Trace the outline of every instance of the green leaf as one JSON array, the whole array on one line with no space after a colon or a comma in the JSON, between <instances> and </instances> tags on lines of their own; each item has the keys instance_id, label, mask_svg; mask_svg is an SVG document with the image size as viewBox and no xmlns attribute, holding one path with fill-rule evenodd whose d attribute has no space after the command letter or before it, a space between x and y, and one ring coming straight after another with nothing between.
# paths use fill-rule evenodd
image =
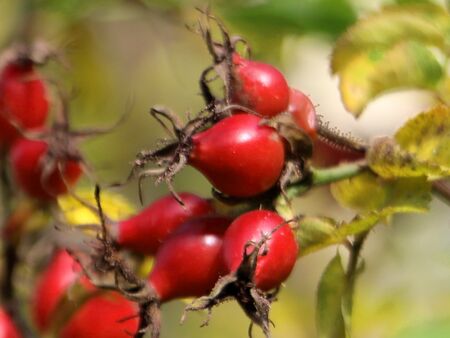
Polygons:
<instances>
[{"instance_id":1,"label":"green leaf","mask_svg":"<svg viewBox=\"0 0 450 338\"><path fill-rule=\"evenodd\" d=\"M432 4L410 4L412 5L392 6L386 7L379 11L359 21L348 30L338 41L332 55L331 65L333 73L337 73L353 63L355 58L369 50L380 50L387 49L403 41L410 40L421 42L426 45L432 45L440 48L449 53L450 14L443 7Z\"/></svg>"},{"instance_id":2,"label":"green leaf","mask_svg":"<svg viewBox=\"0 0 450 338\"><path fill-rule=\"evenodd\" d=\"M303 256L311 253L331 245L339 244L346 240L348 236L355 235L369 230L379 222L381 215L375 212L374 212L359 216L347 223L343 222L339 223L329 218L313 217L305 217L298 222L298 227L296 230L296 235L300 248L299 255Z\"/></svg>"},{"instance_id":3,"label":"green leaf","mask_svg":"<svg viewBox=\"0 0 450 338\"><path fill-rule=\"evenodd\" d=\"M431 185L425 177L420 177L400 178L391 180L387 180L368 172L352 178L340 181L331 185L331 192L335 199L343 206L362 212L375 212L381 217L388 217L394 213L403 212L423 212L427 210L431 197Z\"/></svg>"},{"instance_id":4,"label":"green leaf","mask_svg":"<svg viewBox=\"0 0 450 338\"><path fill-rule=\"evenodd\" d=\"M328 34L334 36L341 33L350 25L356 21L356 15L355 11L348 0L321 0L309 1L287 0L267 0L263 1L244 2L242 1L226 1L221 7L221 11L225 18L240 28L253 31L257 30L262 38L268 35L272 36L289 33L294 34L302 34L308 32L319 32Z\"/></svg>"},{"instance_id":5,"label":"green leaf","mask_svg":"<svg viewBox=\"0 0 450 338\"><path fill-rule=\"evenodd\" d=\"M400 333L395 335L394 338L446 338L450 337L450 319L446 319L436 320L419 323L412 324L412 326L402 330Z\"/></svg>"},{"instance_id":6,"label":"green leaf","mask_svg":"<svg viewBox=\"0 0 450 338\"><path fill-rule=\"evenodd\" d=\"M415 41L406 41L397 44L389 49L371 46L353 56L350 64L339 71L340 79L340 90L343 102L349 112L353 113L355 116L359 116L370 101L382 93L393 89L415 87L427 89L435 89L439 83L443 75L443 69L441 65L437 60L435 55L425 46Z\"/></svg>"},{"instance_id":7,"label":"green leaf","mask_svg":"<svg viewBox=\"0 0 450 338\"><path fill-rule=\"evenodd\" d=\"M450 108L444 105L440 105L428 111L420 114L407 122L395 135L395 139L402 149L413 155L419 161L428 163L440 166L441 170L448 173L450 169Z\"/></svg>"},{"instance_id":8,"label":"green leaf","mask_svg":"<svg viewBox=\"0 0 450 338\"><path fill-rule=\"evenodd\" d=\"M316 322L319 338L342 338L346 337L344 320L341 308L342 306L342 300L346 287L346 276L342 264L340 255L338 253L330 262L323 273L318 286L317 299Z\"/></svg>"}]
</instances>

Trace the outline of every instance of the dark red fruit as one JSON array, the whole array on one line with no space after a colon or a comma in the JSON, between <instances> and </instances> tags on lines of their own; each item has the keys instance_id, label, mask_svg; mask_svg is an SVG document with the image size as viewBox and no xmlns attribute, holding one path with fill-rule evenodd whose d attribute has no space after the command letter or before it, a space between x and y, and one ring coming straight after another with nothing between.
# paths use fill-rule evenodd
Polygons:
<instances>
[{"instance_id":1,"label":"dark red fruit","mask_svg":"<svg viewBox=\"0 0 450 338\"><path fill-rule=\"evenodd\" d=\"M22 336L10 317L6 312L4 309L0 308L0 338L22 338Z\"/></svg>"},{"instance_id":2,"label":"dark red fruit","mask_svg":"<svg viewBox=\"0 0 450 338\"><path fill-rule=\"evenodd\" d=\"M57 165L53 166L48 174L44 177L44 173L46 169L46 165L49 165L46 156L49 147L47 143L43 141L24 139L23 138L16 141L13 145L10 152L10 158L12 170L15 180L21 189L26 192L29 196L44 200L49 200L53 199L59 195L66 193L69 187L75 184L81 175L82 171L78 162L73 160L61 161L60 167L63 173L61 174Z\"/></svg>"},{"instance_id":3,"label":"dark red fruit","mask_svg":"<svg viewBox=\"0 0 450 338\"><path fill-rule=\"evenodd\" d=\"M291 115L296 125L301 129L308 135L313 139L316 137L317 131L317 127L316 112L313 104L309 98L305 94L298 90L291 88L290 91L290 96L289 105L287 110Z\"/></svg>"},{"instance_id":4,"label":"dark red fruit","mask_svg":"<svg viewBox=\"0 0 450 338\"><path fill-rule=\"evenodd\" d=\"M362 151L357 151L341 146L335 144L330 141L328 141L318 138L313 141L313 155L311 159L311 163L315 166L320 167L328 167L337 165L341 163L354 161L363 159L365 157L365 153Z\"/></svg>"},{"instance_id":5,"label":"dark red fruit","mask_svg":"<svg viewBox=\"0 0 450 338\"><path fill-rule=\"evenodd\" d=\"M128 338L133 336L138 329L139 308L136 304L127 300L117 292L107 292L102 294L94 296L84 303L81 306L63 327L58 337L61 338L86 338L90 337L101 338Z\"/></svg>"},{"instance_id":6,"label":"dark red fruit","mask_svg":"<svg viewBox=\"0 0 450 338\"><path fill-rule=\"evenodd\" d=\"M143 254L153 255L168 235L172 232L188 219L198 216L212 213L213 209L210 202L196 195L187 192L179 194L184 203L184 207L171 195L156 200L138 214L117 224L117 242L122 246Z\"/></svg>"},{"instance_id":7,"label":"dark red fruit","mask_svg":"<svg viewBox=\"0 0 450 338\"><path fill-rule=\"evenodd\" d=\"M254 115L244 113L227 117L205 131L193 136L193 147L189 159L190 164L204 174L216 189L229 196L244 197L254 196L269 190L278 181L284 165L285 153L283 140L272 127L261 125L261 118Z\"/></svg>"},{"instance_id":8,"label":"dark red fruit","mask_svg":"<svg viewBox=\"0 0 450 338\"><path fill-rule=\"evenodd\" d=\"M289 225L277 213L264 210L257 210L248 212L235 219L229 227L225 234L223 242L223 251L224 259L229 271L235 271L242 262L245 245L250 241L257 242L262 239L262 234L269 234L278 226L283 225L270 235L270 239L266 243L261 249L260 254L266 247L267 253L258 257L254 278L254 283L259 289L267 291L278 286L289 276L296 262L298 251L298 246L293 232ZM246 249L248 254L254 250L254 246L250 246Z\"/></svg>"},{"instance_id":9,"label":"dark red fruit","mask_svg":"<svg viewBox=\"0 0 450 338\"><path fill-rule=\"evenodd\" d=\"M289 102L289 88L285 78L281 72L271 65L246 59L235 53L233 56L235 87L233 88L232 97L232 101L243 106L251 109L261 115L267 117L272 117L286 110Z\"/></svg>"},{"instance_id":10,"label":"dark red fruit","mask_svg":"<svg viewBox=\"0 0 450 338\"><path fill-rule=\"evenodd\" d=\"M12 121L20 126L24 129L30 129L42 127L46 120L49 109L49 104L45 85L39 74L35 69L31 60L18 60L9 63L5 66L0 75L0 149L9 146L18 136L18 132Z\"/></svg>"},{"instance_id":11,"label":"dark red fruit","mask_svg":"<svg viewBox=\"0 0 450 338\"><path fill-rule=\"evenodd\" d=\"M155 257L155 264L148 280L162 302L168 301L175 298L194 297L205 295L212 289L218 278L226 272L221 253L223 235L230 222L228 218L216 216L208 216L189 220L182 225L162 244Z\"/></svg>"},{"instance_id":12,"label":"dark red fruit","mask_svg":"<svg viewBox=\"0 0 450 338\"><path fill-rule=\"evenodd\" d=\"M40 332L46 331L50 327L52 319L55 314L59 303L72 285L77 281L80 276L81 268L79 265L66 251L60 250L54 254L51 261L43 273L39 277L33 296L31 313L34 321Z\"/></svg>"}]
</instances>

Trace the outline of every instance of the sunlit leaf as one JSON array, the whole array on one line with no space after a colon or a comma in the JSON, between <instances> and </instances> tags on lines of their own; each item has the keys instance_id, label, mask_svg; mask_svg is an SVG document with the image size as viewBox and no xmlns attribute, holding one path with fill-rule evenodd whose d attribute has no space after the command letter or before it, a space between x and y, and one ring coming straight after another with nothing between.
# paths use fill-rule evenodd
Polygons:
<instances>
[{"instance_id":1,"label":"sunlit leaf","mask_svg":"<svg viewBox=\"0 0 450 338\"><path fill-rule=\"evenodd\" d=\"M323 273L318 286L317 297L316 319L318 335L319 338L346 338L344 321L341 308L342 306L342 298L344 294L346 286L346 276L342 264L340 255L338 253L330 262Z\"/></svg>"},{"instance_id":2,"label":"sunlit leaf","mask_svg":"<svg viewBox=\"0 0 450 338\"><path fill-rule=\"evenodd\" d=\"M398 212L423 212L427 210L431 197L431 184L427 181L425 177L418 177L402 178L387 180L370 173L365 173L355 177L334 183L331 187L331 191L335 199L342 205L356 210L360 212L366 212L371 211L379 213L379 217L386 217Z\"/></svg>"},{"instance_id":3,"label":"sunlit leaf","mask_svg":"<svg viewBox=\"0 0 450 338\"><path fill-rule=\"evenodd\" d=\"M300 220L296 232L297 240L300 246L299 256L303 256L328 246L342 243L350 236L358 234L369 230L378 223L382 215L374 212L373 212L365 215L358 216L353 220L349 222L342 222L340 223L328 218L314 217L306 217Z\"/></svg>"},{"instance_id":4,"label":"sunlit leaf","mask_svg":"<svg viewBox=\"0 0 450 338\"><path fill-rule=\"evenodd\" d=\"M368 103L380 94L393 89L415 87L427 89L434 89L439 82L443 74L442 66L437 60L435 55L425 46L414 41L406 41L398 44L389 49L377 47L368 47L363 51L352 57L351 63L339 71L340 79L340 90L343 101L347 109L356 116L360 115Z\"/></svg>"},{"instance_id":5,"label":"sunlit leaf","mask_svg":"<svg viewBox=\"0 0 450 338\"><path fill-rule=\"evenodd\" d=\"M92 210L85 206L72 196L68 195L65 195L58 198L58 204L66 221L71 225L95 224L99 223L98 215ZM134 206L122 196L120 194L108 192L103 192L101 198L103 211L111 220L120 220L132 215L135 211ZM94 189L82 188L74 192L79 198L95 207Z\"/></svg>"},{"instance_id":6,"label":"sunlit leaf","mask_svg":"<svg viewBox=\"0 0 450 338\"><path fill-rule=\"evenodd\" d=\"M333 52L331 66L334 73L341 71L348 65L354 62L355 57L369 50L382 50L406 40L411 40L423 42L423 44L436 46L448 52L450 43L448 34L450 27L450 15L443 7L432 4L410 4L412 5L394 6L386 7L380 11L360 20L347 31L338 41Z\"/></svg>"},{"instance_id":7,"label":"sunlit leaf","mask_svg":"<svg viewBox=\"0 0 450 338\"><path fill-rule=\"evenodd\" d=\"M440 105L426 112L420 114L406 123L395 135L395 139L402 149L413 155L419 161L425 162L440 166L443 171L450 171L450 109L448 106Z\"/></svg>"},{"instance_id":8,"label":"sunlit leaf","mask_svg":"<svg viewBox=\"0 0 450 338\"><path fill-rule=\"evenodd\" d=\"M367 158L370 168L379 175L385 178L410 177L419 177L423 176L428 177L435 177L450 176L450 168L442 167L438 164L425 160L419 160L415 155L405 151L390 138L384 137L376 140L370 148L367 154Z\"/></svg>"}]
</instances>

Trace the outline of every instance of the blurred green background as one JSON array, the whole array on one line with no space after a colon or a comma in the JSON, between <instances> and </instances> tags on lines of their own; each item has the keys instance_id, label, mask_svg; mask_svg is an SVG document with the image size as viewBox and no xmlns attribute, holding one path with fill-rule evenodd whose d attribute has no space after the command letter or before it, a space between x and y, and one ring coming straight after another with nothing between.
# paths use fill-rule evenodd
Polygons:
<instances>
[{"instance_id":1,"label":"blurred green background","mask_svg":"<svg viewBox=\"0 0 450 338\"><path fill-rule=\"evenodd\" d=\"M81 148L102 183L124 180L137 151L155 147L157 140L166 136L147 112L152 105L162 104L182 114L200 111L203 103L199 94L198 79L201 71L210 64L208 53L200 37L185 27L198 21L199 14L194 7L210 6L213 13L221 17L233 34L245 36L252 46L255 58L275 65L283 71L291 85L306 92L317 106L317 111L334 126L368 140L376 135L390 134L406 120L430 104L432 98L424 91L407 91L388 95L374 101L358 121L346 113L340 100L336 78L331 77L329 70L329 57L333 43L340 34L359 17L383 5L414 1L346 0L233 0L203 1L185 0L38 0L34 1L0 0L0 47L5 47L15 39L26 20L34 38L41 38L62 49L70 65L68 69L52 62L41 71L51 80L76 90L77 94L71 104L71 120L74 128L111 126L124 112L129 110L129 118L110 134L84 142ZM428 215L396 216L391 226L380 225L372 233L363 252L367 268L357 284L354 312L354 337L437 338L450 337L450 227L448 206L435 199ZM276 325L272 332L275 337L294 338L315 337L315 293L320 274L337 249L333 248L301 259L273 307L272 318ZM173 302L164 307L162 337L246 337L249 322L235 304L229 303L216 308L209 328L198 328L204 316L192 313L182 327L178 324L184 303ZM353 214L335 204L326 188L314 190L297 201L298 211L312 215L326 215L349 220ZM205 179L187 167L176 177L175 186L179 191L188 190L207 196L210 188ZM145 200L149 201L168 192L163 185L157 187L149 180L144 183ZM137 184L133 182L121 191L137 204ZM263 335L256 329L256 338Z\"/></svg>"}]
</instances>

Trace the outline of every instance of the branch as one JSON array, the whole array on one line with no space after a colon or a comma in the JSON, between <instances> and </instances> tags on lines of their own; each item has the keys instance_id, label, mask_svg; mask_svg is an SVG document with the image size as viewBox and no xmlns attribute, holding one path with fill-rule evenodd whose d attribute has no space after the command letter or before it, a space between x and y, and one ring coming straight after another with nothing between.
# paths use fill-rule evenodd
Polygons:
<instances>
[{"instance_id":1,"label":"branch","mask_svg":"<svg viewBox=\"0 0 450 338\"><path fill-rule=\"evenodd\" d=\"M290 184L286 191L286 195L289 199L300 195L306 192L312 187L328 184L355 176L369 169L365 161L359 161L351 163L344 164L334 167L322 169L316 168L311 168L309 176L297 182Z\"/></svg>"}]
</instances>

